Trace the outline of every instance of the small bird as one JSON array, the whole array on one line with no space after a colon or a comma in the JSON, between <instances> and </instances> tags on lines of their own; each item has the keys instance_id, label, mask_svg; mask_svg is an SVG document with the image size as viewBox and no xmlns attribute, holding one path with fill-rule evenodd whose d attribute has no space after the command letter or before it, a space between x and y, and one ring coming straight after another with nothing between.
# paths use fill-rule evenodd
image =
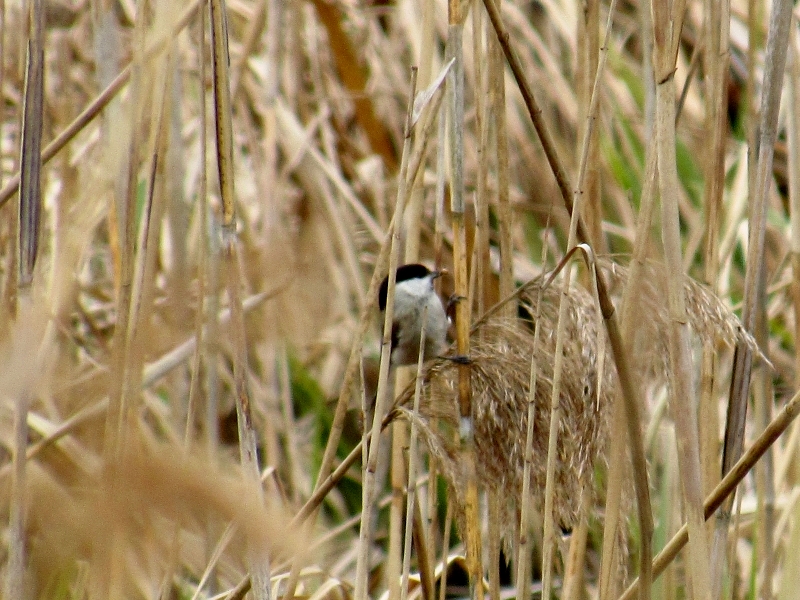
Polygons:
<instances>
[{"instance_id":1,"label":"small bird","mask_svg":"<svg viewBox=\"0 0 800 600\"><path fill-rule=\"evenodd\" d=\"M423 312L427 305L425 346L423 360L427 360L441 354L447 346L448 319L443 305L433 286L433 281L443 274L438 271L432 271L422 264L407 264L397 268L394 301L394 311L391 335L391 353L390 364L394 366L416 364L419 354ZM381 316L385 312L387 300L388 275L381 284L378 297Z\"/></svg>"}]
</instances>

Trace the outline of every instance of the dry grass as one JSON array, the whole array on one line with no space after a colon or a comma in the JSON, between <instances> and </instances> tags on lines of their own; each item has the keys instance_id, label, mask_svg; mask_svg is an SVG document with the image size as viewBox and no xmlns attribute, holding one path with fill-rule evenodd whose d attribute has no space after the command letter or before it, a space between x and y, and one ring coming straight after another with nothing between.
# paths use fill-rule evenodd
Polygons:
<instances>
[{"instance_id":1,"label":"dry grass","mask_svg":"<svg viewBox=\"0 0 800 600\"><path fill-rule=\"evenodd\" d=\"M646 563L633 491L622 493L620 530L604 545L603 526L612 484L632 490L627 437L617 461L606 464L621 386L589 271L581 268L570 284L559 326L562 274L547 286L545 276L567 253L568 215L561 198L580 199L569 181L582 165L586 210L576 203L595 251L615 253L596 262L620 315L624 288L629 285L634 327L625 334L645 443L658 553L687 518L676 444L675 389L700 417L698 450L706 492L719 482L724 434L747 449L796 388L800 293L796 107L790 101L778 120L776 143L758 124L767 35L766 2L686 3L680 43L656 37L657 71L673 73L674 91L655 90L648 4L588 5L562 0L498 3L518 66L535 93L537 126L502 55L483 3L421 1L227 0L228 61L222 44L213 59L206 3L28 1L44 15L45 80L41 107L25 83L29 31L36 31L21 2L0 3L0 97L0 390L0 568L5 596L37 598L205 598L249 588L248 570L272 579L260 595L295 593L316 598L441 593L442 561L486 574L493 594L516 583L521 596L537 586L552 524L576 531L555 563L556 594L615 599ZM414 412L414 384L398 388L391 435L370 446L356 411L373 369L359 366L380 353L372 289L384 275L390 260L423 260L448 269L442 297L458 290L456 337L469 366L442 357L422 366L419 412ZM793 598L800 471L795 463L800 425L784 436L773 426L755 476L739 484L734 518L712 562L727 598ZM753 354L753 409L738 426L725 424L731 370L750 381L750 370L731 360L733 347ZM441 93L432 95L407 141L403 138L412 65L419 66L418 90L430 86L445 63L446 50L458 58ZM646 170L657 117L686 88L676 125L675 181L663 146L657 169ZM670 367L670 280L682 295L691 337L680 385ZM659 564L652 598L686 597L692 562L680 554ZM500 578L498 531L514 568L521 581ZM757 148L762 151L758 184L764 210L748 217L754 191ZM221 75L231 81L230 108L216 113L225 96L213 93ZM764 244L749 243L747 223L764 223ZM396 583L409 567L423 584L411 591ZM678 214L655 212L647 200L667 197ZM215 151L226 124L214 115L231 116L230 145ZM553 400L558 410L554 457L548 457ZM517 286L517 294L483 321L479 316ZM797 97L798 61L790 57L791 95ZM17 218L20 193L31 208L31 218ZM371 469L360 468L364 441L372 452ZM463 101L463 124L445 119ZM524 503L537 515L520 531ZM604 62L591 105L591 82L601 58ZM601 562L613 580L600 591ZM362 515L364 483L374 494ZM774 90L765 116L778 115ZM32 139L41 124L41 160ZM409 462L416 468L416 484L407 485ZM408 538L414 556L402 564ZM450 94L463 76L463 94ZM399 236L386 236L393 218Z\"/></svg>"}]
</instances>

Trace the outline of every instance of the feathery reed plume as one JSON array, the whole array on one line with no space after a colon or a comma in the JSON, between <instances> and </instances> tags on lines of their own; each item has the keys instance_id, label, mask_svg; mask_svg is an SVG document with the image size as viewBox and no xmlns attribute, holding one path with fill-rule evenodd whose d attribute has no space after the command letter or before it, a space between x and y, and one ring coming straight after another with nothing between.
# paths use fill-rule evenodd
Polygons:
<instances>
[{"instance_id":1,"label":"feathery reed plume","mask_svg":"<svg viewBox=\"0 0 800 600\"><path fill-rule=\"evenodd\" d=\"M510 542L522 487L530 362L533 349L533 328L540 328L540 341L536 348L538 376L534 397L536 420L533 426L533 459L531 467L531 486L534 503L543 506L558 305L560 291L543 275L525 284L519 294L520 316L531 327L519 327L519 320L493 316L473 329L471 345L471 372L474 403L475 438L477 475L485 486L498 488L506 499L504 540ZM598 372L598 358L607 339L596 318L596 303L584 288L574 285L570 290L561 397L563 416L559 429L554 516L563 529L570 529L578 517L582 485L592 476L595 460L604 458L609 409L619 386L612 361L603 361L602 372ZM453 434L458 424L457 387L458 365L445 356L431 362L425 370L426 392L417 418L405 407L414 396L409 388L399 397L397 414L416 421L420 435L439 464L459 503L463 502L463 483L458 464L458 447ZM648 262L639 297L640 309L647 315L636 337L648 340L648 352L637 352L639 374L646 373L665 385L667 365L663 358L667 345L668 308L663 300L663 265ZM721 342L730 347L740 341L758 351L755 340L742 329L736 316L709 290L688 277L684 281L691 330L704 341ZM628 275L626 268L603 258L598 265L606 271L613 293L621 293ZM433 428L434 417L440 420L441 427ZM541 293L541 306L536 306Z\"/></svg>"},{"instance_id":2,"label":"feathery reed plume","mask_svg":"<svg viewBox=\"0 0 800 600\"><path fill-rule=\"evenodd\" d=\"M474 396L475 445L478 476L487 487L496 487L507 499L505 523L515 523L523 470L531 350L533 346L533 332L506 318L493 318L480 326L474 334L471 352L471 373ZM573 288L564 354L564 380L562 384L563 419L560 428L556 474L557 489L555 514L562 528L572 527L578 512L581 483L592 474L592 463L601 451L605 428L605 409L616 386L611 365L607 364L599 378L596 369L598 329L592 299L583 288ZM458 416L454 392L457 379L457 365L445 357L431 363L427 371L428 395L420 411L423 419L438 417L447 425L444 430L434 430L423 422L419 430L439 462L460 503L461 483L457 463L458 451L446 428L457 428ZM543 502L554 360L557 290L548 288L544 293L540 318L534 326L542 328L536 360L540 368L535 392L536 414L542 416L534 423L533 460L531 474L533 494L537 503ZM531 285L522 296L522 303L532 315L538 292L535 285ZM508 543L511 530L502 532ZM532 283L542 285L545 279L539 278ZM409 398L403 395L401 403Z\"/></svg>"}]
</instances>

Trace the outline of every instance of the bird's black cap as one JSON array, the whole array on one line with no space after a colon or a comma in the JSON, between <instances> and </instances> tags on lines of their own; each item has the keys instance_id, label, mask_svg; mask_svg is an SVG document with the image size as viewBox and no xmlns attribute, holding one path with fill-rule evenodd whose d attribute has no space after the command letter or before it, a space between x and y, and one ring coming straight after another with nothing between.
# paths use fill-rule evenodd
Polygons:
<instances>
[{"instance_id":1,"label":"bird's black cap","mask_svg":"<svg viewBox=\"0 0 800 600\"><path fill-rule=\"evenodd\" d=\"M396 274L396 283L416 279L423 279L432 273L424 264L408 264L398 267ZM380 311L384 311L386 307L387 294L388 290L388 275L381 284L378 298Z\"/></svg>"}]
</instances>

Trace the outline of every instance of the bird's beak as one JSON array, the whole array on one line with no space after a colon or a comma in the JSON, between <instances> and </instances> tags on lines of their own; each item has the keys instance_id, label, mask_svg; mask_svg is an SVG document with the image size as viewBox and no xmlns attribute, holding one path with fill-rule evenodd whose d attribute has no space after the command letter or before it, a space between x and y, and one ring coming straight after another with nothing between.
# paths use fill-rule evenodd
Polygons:
<instances>
[{"instance_id":1,"label":"bird's beak","mask_svg":"<svg viewBox=\"0 0 800 600\"><path fill-rule=\"evenodd\" d=\"M432 279L436 279L440 277L445 274L446 271L442 270L443 271L434 271L431 273Z\"/></svg>"}]
</instances>

